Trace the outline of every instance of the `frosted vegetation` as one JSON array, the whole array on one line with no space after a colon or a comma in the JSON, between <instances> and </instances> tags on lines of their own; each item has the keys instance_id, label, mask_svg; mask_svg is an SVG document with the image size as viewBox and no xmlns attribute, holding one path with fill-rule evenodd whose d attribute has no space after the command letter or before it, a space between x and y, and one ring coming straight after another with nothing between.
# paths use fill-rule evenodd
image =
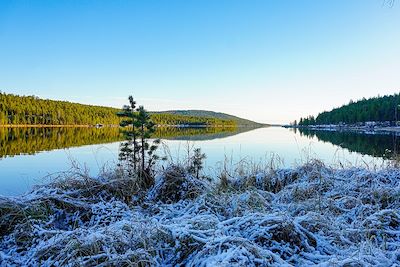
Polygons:
<instances>
[{"instance_id":1,"label":"frosted vegetation","mask_svg":"<svg viewBox=\"0 0 400 267\"><path fill-rule=\"evenodd\" d=\"M0 264L4 266L161 266L286 266L296 265L345 266L387 266L400 264L400 169L392 165L378 170L355 168L336 169L325 166L321 161L313 160L294 169L278 169L271 166L260 168L248 168L242 165L231 168L223 168L217 178L212 180L202 176L197 177L187 164L173 164L156 175L154 185L144 191L137 179L141 177L128 177L122 168L105 171L96 178L89 177L84 169L75 169L45 186L35 188L32 192L20 197L0 198Z\"/></svg>"}]
</instances>

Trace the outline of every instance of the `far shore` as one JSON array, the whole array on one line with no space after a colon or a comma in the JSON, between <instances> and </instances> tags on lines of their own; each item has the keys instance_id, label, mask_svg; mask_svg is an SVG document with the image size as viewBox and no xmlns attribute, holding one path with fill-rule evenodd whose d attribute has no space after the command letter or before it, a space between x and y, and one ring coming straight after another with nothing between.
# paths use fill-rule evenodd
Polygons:
<instances>
[{"instance_id":1,"label":"far shore","mask_svg":"<svg viewBox=\"0 0 400 267\"><path fill-rule=\"evenodd\" d=\"M12 124L8 124L6 125L0 125L0 127L5 128L68 128L66 127L75 128L79 127L81 128L85 128L104 127L120 127L117 125L105 125L101 126L91 125L43 125L35 124L37 125L25 124L17 124L19 125Z\"/></svg>"},{"instance_id":2,"label":"far shore","mask_svg":"<svg viewBox=\"0 0 400 267\"><path fill-rule=\"evenodd\" d=\"M400 126L376 126L372 127L366 126L355 126L327 125L319 125L299 126L295 126L291 125L293 126L284 126L282 127L288 128L305 129L323 131L349 131L367 133L400 133Z\"/></svg>"},{"instance_id":3,"label":"far shore","mask_svg":"<svg viewBox=\"0 0 400 267\"><path fill-rule=\"evenodd\" d=\"M93 128L114 127L119 127L119 125L64 125L55 125L23 124L9 124L1 125L0 123L0 128L79 128ZM250 125L157 125L157 127L165 127L186 128L232 128L239 127L243 128L247 127L250 128L267 127L267 125L258 126Z\"/></svg>"}]
</instances>

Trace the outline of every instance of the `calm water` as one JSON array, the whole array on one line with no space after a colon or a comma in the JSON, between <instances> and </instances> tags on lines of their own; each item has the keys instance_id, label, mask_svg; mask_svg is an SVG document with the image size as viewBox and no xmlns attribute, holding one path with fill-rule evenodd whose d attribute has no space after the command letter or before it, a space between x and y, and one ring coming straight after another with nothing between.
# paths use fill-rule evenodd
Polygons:
<instances>
[{"instance_id":1,"label":"calm water","mask_svg":"<svg viewBox=\"0 0 400 267\"><path fill-rule=\"evenodd\" d=\"M351 133L322 132L302 131L277 127L250 129L243 129L237 131L230 129L159 129L155 136L162 138L164 146L168 148L168 154L172 156L174 161L183 161L187 152L187 146L200 147L207 156L205 172L212 174L227 159L228 167L233 168L238 161L267 164L272 157L280 156L280 167L292 167L302 163L311 158L318 158L329 164L345 164L361 165L368 163L381 164L384 159L389 157L393 151L399 149L399 138L391 135L370 135ZM0 128L0 195L17 195L27 191L34 185L46 182L47 176L70 169L73 160L87 167L92 175L96 175L105 163L111 166L117 162L119 143L123 139L117 128L88 129L84 128L34 128L14 129ZM164 147L160 149L160 154L167 153Z\"/></svg>"}]
</instances>

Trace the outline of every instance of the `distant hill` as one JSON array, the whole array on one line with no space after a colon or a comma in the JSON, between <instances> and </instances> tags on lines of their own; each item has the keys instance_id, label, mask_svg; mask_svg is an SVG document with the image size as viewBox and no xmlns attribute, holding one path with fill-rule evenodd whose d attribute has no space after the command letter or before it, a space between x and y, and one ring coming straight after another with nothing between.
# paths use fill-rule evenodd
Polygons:
<instances>
[{"instance_id":1,"label":"distant hill","mask_svg":"<svg viewBox=\"0 0 400 267\"><path fill-rule=\"evenodd\" d=\"M351 101L347 104L329 111L325 111L321 113L315 118L313 115L306 118L301 118L298 124L303 126L312 125L316 125L337 124L341 123L352 124L360 122L374 121L377 122L394 121L400 119L400 94L396 94L392 95L388 95L375 97L367 99L364 98L355 102Z\"/></svg>"},{"instance_id":2,"label":"distant hill","mask_svg":"<svg viewBox=\"0 0 400 267\"><path fill-rule=\"evenodd\" d=\"M55 100L41 99L35 96L21 96L3 93L0 90L0 125L94 125L98 124L113 125L118 125L121 119L116 114L121 109L107 107L81 104ZM258 127L263 125L254 122L226 114L207 111L185 111L175 110L177 111L155 112L150 112L153 122L159 125L181 125L197 127L232 127L241 126Z\"/></svg>"},{"instance_id":3,"label":"distant hill","mask_svg":"<svg viewBox=\"0 0 400 267\"><path fill-rule=\"evenodd\" d=\"M207 118L214 118L222 120L234 121L236 122L238 126L259 127L264 126L268 126L265 124L263 124L252 121L235 116L224 113L204 110L170 110L166 111L154 112L152 113L167 114L186 116L200 117Z\"/></svg>"}]
</instances>

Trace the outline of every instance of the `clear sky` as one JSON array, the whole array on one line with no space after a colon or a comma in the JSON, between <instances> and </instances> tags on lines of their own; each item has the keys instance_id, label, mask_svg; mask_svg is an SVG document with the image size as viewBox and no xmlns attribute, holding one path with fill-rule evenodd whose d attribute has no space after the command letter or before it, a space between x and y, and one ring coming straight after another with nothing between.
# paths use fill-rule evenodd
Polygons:
<instances>
[{"instance_id":1,"label":"clear sky","mask_svg":"<svg viewBox=\"0 0 400 267\"><path fill-rule=\"evenodd\" d=\"M284 123L347 103L352 99L395 93L400 91L400 2L396 1L392 7L383 0L270 0L180 0L142 0L111 1L63 0L34 1L0 0L0 90L4 92L118 107L124 104L129 93L149 110L186 109L204 109L225 112L262 122Z\"/></svg>"}]
</instances>

